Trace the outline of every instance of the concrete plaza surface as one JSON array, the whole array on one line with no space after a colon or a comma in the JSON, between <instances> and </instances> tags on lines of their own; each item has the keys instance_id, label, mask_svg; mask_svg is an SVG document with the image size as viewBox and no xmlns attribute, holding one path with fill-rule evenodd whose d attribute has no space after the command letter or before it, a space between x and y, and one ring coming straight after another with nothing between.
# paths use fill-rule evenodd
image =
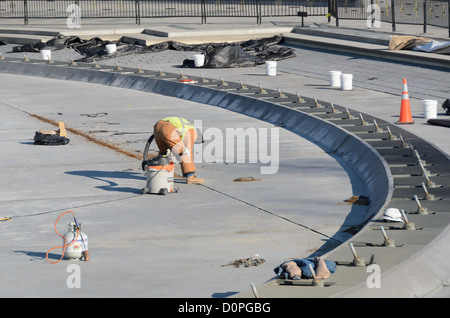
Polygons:
<instances>
[{"instance_id":1,"label":"concrete plaza surface","mask_svg":"<svg viewBox=\"0 0 450 318\"><path fill-rule=\"evenodd\" d=\"M68 294L89 297L208 297L251 296L248 285L262 286L274 277L273 269L284 261L325 252L350 238L348 229L365 221L365 206L350 206L342 202L353 195L365 195L366 190L359 177L345 161L292 132L263 121L213 106L161 95L94 84L18 75L0 74L2 127L2 187L0 204L5 216L12 219L0 223L2 297L63 297ZM435 98L441 102L449 96L448 83L442 80L449 74L445 70L351 54L290 44L298 56L279 62L277 77L266 76L264 67L233 69L179 69L183 60L192 56L193 52L165 52L123 57L100 61L100 65L117 65L154 70L160 67L162 71L211 78L256 85L312 97L376 116L391 123L398 120L402 78L407 76L415 124L403 127L450 154L450 145L446 136L447 128L428 125L422 115L421 99ZM276 129L280 133L279 144L279 168L276 174L260 175L261 164L207 161L198 164L198 176L206 180L205 186L187 185L179 181L180 192L166 196L141 195L140 190L146 183L139 161L96 144L69 132L70 143L64 146L48 147L33 145L34 131L53 127L29 115L34 114L56 121L64 121L67 127L77 129L132 153L141 152L156 120L169 115L178 115L201 121L204 130L225 132L227 128ZM73 211L89 239L90 262L74 262L81 267L81 289L69 288L67 284L69 260L50 265L45 258L46 251L62 242L53 229L56 218L67 209ZM342 91L328 87L328 71L339 68L354 73L354 90ZM235 260L250 257L264 258L265 263L255 267L224 266ZM71 50L53 51L55 62L79 57ZM247 24L241 28L259 30L258 36L278 31L265 24L266 30ZM7 57L23 57L18 53L10 53L11 45L0 47L0 52ZM232 182L236 178L250 176L261 180L251 182ZM282 27L299 25L297 20L272 23ZM194 23L190 27L220 29L224 25L198 25ZM277 297L277 287L268 283L269 297ZM108 28L97 24L87 34L92 35ZM48 21L38 27L52 29L52 23ZM54 249L50 258L57 260L60 252ZM37 53L26 53L31 58L39 58ZM62 220L60 225L63 231L68 220ZM446 36L438 29L436 37ZM326 250L319 250L327 241ZM142 27L159 28L153 24Z\"/></svg>"},{"instance_id":2,"label":"concrete plaza surface","mask_svg":"<svg viewBox=\"0 0 450 318\"><path fill-rule=\"evenodd\" d=\"M2 74L2 114L6 124L2 129L2 211L13 220L2 223L2 296L22 297L56 296L77 293L84 296L159 297L221 297L247 289L250 283L261 284L273 276L272 269L286 259L307 256L320 247L343 226L351 226L356 220L345 221L352 207L341 202L353 194L347 174L337 161L315 145L287 131L241 115L204 105L151 94L100 86ZM145 185L145 177L140 168L140 161L99 146L69 132L70 144L62 146L33 146L34 131L55 128L30 117L27 113L64 121L66 126L99 135L103 133L108 141L130 151L143 149L156 121L168 115L181 115L202 121L204 131L213 128L225 132L226 128L260 128L269 130L280 129L279 156L280 164L277 174L260 175L260 164L205 162L198 165L198 176L206 180L206 187L179 183L180 192L166 196L141 195L140 191ZM61 240L54 231L53 225L59 215L66 210L73 211L88 237L91 261L78 263L81 267L82 288L77 292L66 287L68 260L54 265L47 262L45 255L48 249L61 245ZM251 268L222 267L235 260L256 257L267 260L262 266ZM262 180L251 182L232 182L236 178L250 176ZM66 223L72 221L69 217L60 221L59 232L65 233ZM49 256L53 262L60 257L61 249L55 249ZM27 87L28 95L17 95L16 87ZM302 224L324 234L317 234L294 223ZM88 117L82 115L104 113L108 116ZM342 233L337 238L343 241L350 236Z\"/></svg>"}]
</instances>

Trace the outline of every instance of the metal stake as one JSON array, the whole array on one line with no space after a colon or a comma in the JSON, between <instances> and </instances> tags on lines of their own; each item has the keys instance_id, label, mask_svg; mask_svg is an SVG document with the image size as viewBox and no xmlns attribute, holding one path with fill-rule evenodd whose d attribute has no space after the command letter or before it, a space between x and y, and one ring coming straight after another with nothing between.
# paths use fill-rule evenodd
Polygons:
<instances>
[{"instance_id":1,"label":"metal stake","mask_svg":"<svg viewBox=\"0 0 450 318\"><path fill-rule=\"evenodd\" d=\"M242 90L246 90L249 88L243 84L241 80L239 80L240 84L240 89Z\"/></svg>"},{"instance_id":2,"label":"metal stake","mask_svg":"<svg viewBox=\"0 0 450 318\"><path fill-rule=\"evenodd\" d=\"M422 171L423 175L426 179L427 183L427 186L431 188L435 188L436 186L434 182L429 179L429 172L428 174L424 167L421 161L419 159L419 165Z\"/></svg>"},{"instance_id":3,"label":"metal stake","mask_svg":"<svg viewBox=\"0 0 450 318\"><path fill-rule=\"evenodd\" d=\"M258 295L257 290L254 284L252 282L250 285L254 296L255 298L259 298Z\"/></svg>"},{"instance_id":4,"label":"metal stake","mask_svg":"<svg viewBox=\"0 0 450 318\"><path fill-rule=\"evenodd\" d=\"M368 125L368 124L364 119L361 113L359 113L359 116L361 120L361 125L364 126Z\"/></svg>"},{"instance_id":5,"label":"metal stake","mask_svg":"<svg viewBox=\"0 0 450 318\"><path fill-rule=\"evenodd\" d=\"M162 72L160 67L158 67L159 73L158 75L161 76L165 76L166 74Z\"/></svg>"},{"instance_id":6,"label":"metal stake","mask_svg":"<svg viewBox=\"0 0 450 318\"><path fill-rule=\"evenodd\" d=\"M379 127L375 119L373 119L373 122L376 129L374 130L377 132L381 132L384 130L380 128Z\"/></svg>"},{"instance_id":7,"label":"metal stake","mask_svg":"<svg viewBox=\"0 0 450 318\"><path fill-rule=\"evenodd\" d=\"M405 224L403 228L406 230L415 230L415 226L414 223L409 222L406 216L406 214L404 210L402 208L401 213L403 218L405 222Z\"/></svg>"},{"instance_id":8,"label":"metal stake","mask_svg":"<svg viewBox=\"0 0 450 318\"><path fill-rule=\"evenodd\" d=\"M337 113L337 111L333 103L331 101L330 105L331 103L332 113Z\"/></svg>"},{"instance_id":9,"label":"metal stake","mask_svg":"<svg viewBox=\"0 0 450 318\"><path fill-rule=\"evenodd\" d=\"M389 138L387 139L391 140L395 140L398 138L394 136L390 130L389 126L386 127L386 128L388 132L389 136Z\"/></svg>"},{"instance_id":10,"label":"metal stake","mask_svg":"<svg viewBox=\"0 0 450 318\"><path fill-rule=\"evenodd\" d=\"M427 215L428 213L428 212L427 208L422 207L422 206L417 196L418 195L414 195L414 198L418 206L418 208L417 213L420 214Z\"/></svg>"},{"instance_id":11,"label":"metal stake","mask_svg":"<svg viewBox=\"0 0 450 318\"><path fill-rule=\"evenodd\" d=\"M401 147L403 148L407 148L408 146L403 137L400 133L399 135L401 142Z\"/></svg>"},{"instance_id":12,"label":"metal stake","mask_svg":"<svg viewBox=\"0 0 450 318\"><path fill-rule=\"evenodd\" d=\"M187 77L183 74L181 70L180 71L180 79L187 79Z\"/></svg>"},{"instance_id":13,"label":"metal stake","mask_svg":"<svg viewBox=\"0 0 450 318\"><path fill-rule=\"evenodd\" d=\"M418 161L423 163L424 165L425 163L425 161L423 160L421 160L419 153L418 154L417 150L413 150L415 151L415 156L418 160Z\"/></svg>"},{"instance_id":14,"label":"metal stake","mask_svg":"<svg viewBox=\"0 0 450 318\"><path fill-rule=\"evenodd\" d=\"M267 91L262 88L261 84L258 83L259 87L259 94L267 94Z\"/></svg>"},{"instance_id":15,"label":"metal stake","mask_svg":"<svg viewBox=\"0 0 450 318\"><path fill-rule=\"evenodd\" d=\"M417 157L417 152L414 148L414 146L410 143L412 142L408 142L408 147L410 148L411 152L411 156L416 157Z\"/></svg>"},{"instance_id":16,"label":"metal stake","mask_svg":"<svg viewBox=\"0 0 450 318\"><path fill-rule=\"evenodd\" d=\"M358 266L365 266L364 259L360 257L358 257L354 248L353 243L349 243L350 248L354 257L353 261L353 265Z\"/></svg>"},{"instance_id":17,"label":"metal stake","mask_svg":"<svg viewBox=\"0 0 450 318\"><path fill-rule=\"evenodd\" d=\"M315 103L315 107L317 108L321 108L324 106L319 103L318 102L316 98L317 97L314 97Z\"/></svg>"},{"instance_id":18,"label":"metal stake","mask_svg":"<svg viewBox=\"0 0 450 318\"><path fill-rule=\"evenodd\" d=\"M395 247L395 241L388 238L388 237L384 228L384 226L380 226L380 228L384 238L384 242L383 245L389 247Z\"/></svg>"},{"instance_id":19,"label":"metal stake","mask_svg":"<svg viewBox=\"0 0 450 318\"><path fill-rule=\"evenodd\" d=\"M143 72L140 68L138 64L136 66L137 68L136 73L143 73Z\"/></svg>"},{"instance_id":20,"label":"metal stake","mask_svg":"<svg viewBox=\"0 0 450 318\"><path fill-rule=\"evenodd\" d=\"M306 103L306 101L300 96L298 92L297 93L297 99L298 97L297 102L300 103Z\"/></svg>"},{"instance_id":21,"label":"metal stake","mask_svg":"<svg viewBox=\"0 0 450 318\"><path fill-rule=\"evenodd\" d=\"M277 88L279 96L278 94L278 98L286 98L286 95L281 92L279 88Z\"/></svg>"},{"instance_id":22,"label":"metal stake","mask_svg":"<svg viewBox=\"0 0 450 318\"><path fill-rule=\"evenodd\" d=\"M350 113L347 107L344 109L346 109L347 117L347 119L353 119L354 118Z\"/></svg>"},{"instance_id":23,"label":"metal stake","mask_svg":"<svg viewBox=\"0 0 450 318\"><path fill-rule=\"evenodd\" d=\"M100 67L95 60L94 58L93 63L93 68L100 68Z\"/></svg>"},{"instance_id":24,"label":"metal stake","mask_svg":"<svg viewBox=\"0 0 450 318\"><path fill-rule=\"evenodd\" d=\"M227 84L223 79L221 75L220 80L221 78L221 82L220 86L228 86L228 82Z\"/></svg>"},{"instance_id":25,"label":"metal stake","mask_svg":"<svg viewBox=\"0 0 450 318\"><path fill-rule=\"evenodd\" d=\"M425 198L425 200L434 200L434 195L429 193L424 183L422 181L422 187L426 195Z\"/></svg>"}]
</instances>

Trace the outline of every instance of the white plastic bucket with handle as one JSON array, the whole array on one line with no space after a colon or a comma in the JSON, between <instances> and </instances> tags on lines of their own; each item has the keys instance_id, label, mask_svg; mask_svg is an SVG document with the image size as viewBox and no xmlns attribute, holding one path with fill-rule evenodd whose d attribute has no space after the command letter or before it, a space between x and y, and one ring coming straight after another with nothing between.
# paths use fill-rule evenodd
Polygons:
<instances>
[{"instance_id":1,"label":"white plastic bucket with handle","mask_svg":"<svg viewBox=\"0 0 450 318\"><path fill-rule=\"evenodd\" d=\"M330 71L329 74L330 86L333 87L341 87L341 82L340 78L341 74L341 71Z\"/></svg>"},{"instance_id":2,"label":"white plastic bucket with handle","mask_svg":"<svg viewBox=\"0 0 450 318\"><path fill-rule=\"evenodd\" d=\"M351 74L342 74L340 75L341 85L341 90L352 90L352 83L353 75Z\"/></svg>"},{"instance_id":3,"label":"white plastic bucket with handle","mask_svg":"<svg viewBox=\"0 0 450 318\"><path fill-rule=\"evenodd\" d=\"M265 62L266 66L266 75L271 76L276 76L277 61L267 61Z\"/></svg>"},{"instance_id":4,"label":"white plastic bucket with handle","mask_svg":"<svg viewBox=\"0 0 450 318\"><path fill-rule=\"evenodd\" d=\"M203 54L195 54L194 57L194 63L195 67L202 67L204 65L205 57Z\"/></svg>"},{"instance_id":5,"label":"white plastic bucket with handle","mask_svg":"<svg viewBox=\"0 0 450 318\"><path fill-rule=\"evenodd\" d=\"M47 50L43 49L45 50L40 50L41 56L42 59L47 61L50 60L51 60L51 50Z\"/></svg>"},{"instance_id":6,"label":"white plastic bucket with handle","mask_svg":"<svg viewBox=\"0 0 450 318\"><path fill-rule=\"evenodd\" d=\"M107 54L111 54L117 51L117 47L116 44L108 44L105 46Z\"/></svg>"},{"instance_id":7,"label":"white plastic bucket with handle","mask_svg":"<svg viewBox=\"0 0 450 318\"><path fill-rule=\"evenodd\" d=\"M437 116L437 100L424 100L422 101L423 109L423 114L425 119L429 119L436 118Z\"/></svg>"}]
</instances>

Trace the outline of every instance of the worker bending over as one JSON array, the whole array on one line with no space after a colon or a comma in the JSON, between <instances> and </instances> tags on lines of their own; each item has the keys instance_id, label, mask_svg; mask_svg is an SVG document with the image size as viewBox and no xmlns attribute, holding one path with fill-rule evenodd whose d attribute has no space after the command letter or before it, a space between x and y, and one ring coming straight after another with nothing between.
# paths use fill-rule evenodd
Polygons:
<instances>
[{"instance_id":1,"label":"worker bending over","mask_svg":"<svg viewBox=\"0 0 450 318\"><path fill-rule=\"evenodd\" d=\"M181 168L184 178L185 176L187 184L200 184L204 182L202 179L197 178L195 174L196 170L193 160L193 146L197 139L202 143L199 133L191 123L184 118L178 117L167 117L158 121L155 125L153 134L157 145L159 149L160 154L166 154L168 149L170 149L172 153L181 155Z\"/></svg>"}]
</instances>

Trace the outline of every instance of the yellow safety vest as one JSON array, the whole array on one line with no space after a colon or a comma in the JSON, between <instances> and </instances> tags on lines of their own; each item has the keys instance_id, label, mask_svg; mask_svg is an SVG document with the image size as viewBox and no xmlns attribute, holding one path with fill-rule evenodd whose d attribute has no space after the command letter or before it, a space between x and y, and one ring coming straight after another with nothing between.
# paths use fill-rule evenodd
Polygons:
<instances>
[{"instance_id":1,"label":"yellow safety vest","mask_svg":"<svg viewBox=\"0 0 450 318\"><path fill-rule=\"evenodd\" d=\"M195 126L190 123L189 121L184 118L178 117L165 117L167 118L163 118L162 121L166 121L170 123L178 129L181 133L181 139L183 139L186 131L190 129L195 129Z\"/></svg>"}]
</instances>

